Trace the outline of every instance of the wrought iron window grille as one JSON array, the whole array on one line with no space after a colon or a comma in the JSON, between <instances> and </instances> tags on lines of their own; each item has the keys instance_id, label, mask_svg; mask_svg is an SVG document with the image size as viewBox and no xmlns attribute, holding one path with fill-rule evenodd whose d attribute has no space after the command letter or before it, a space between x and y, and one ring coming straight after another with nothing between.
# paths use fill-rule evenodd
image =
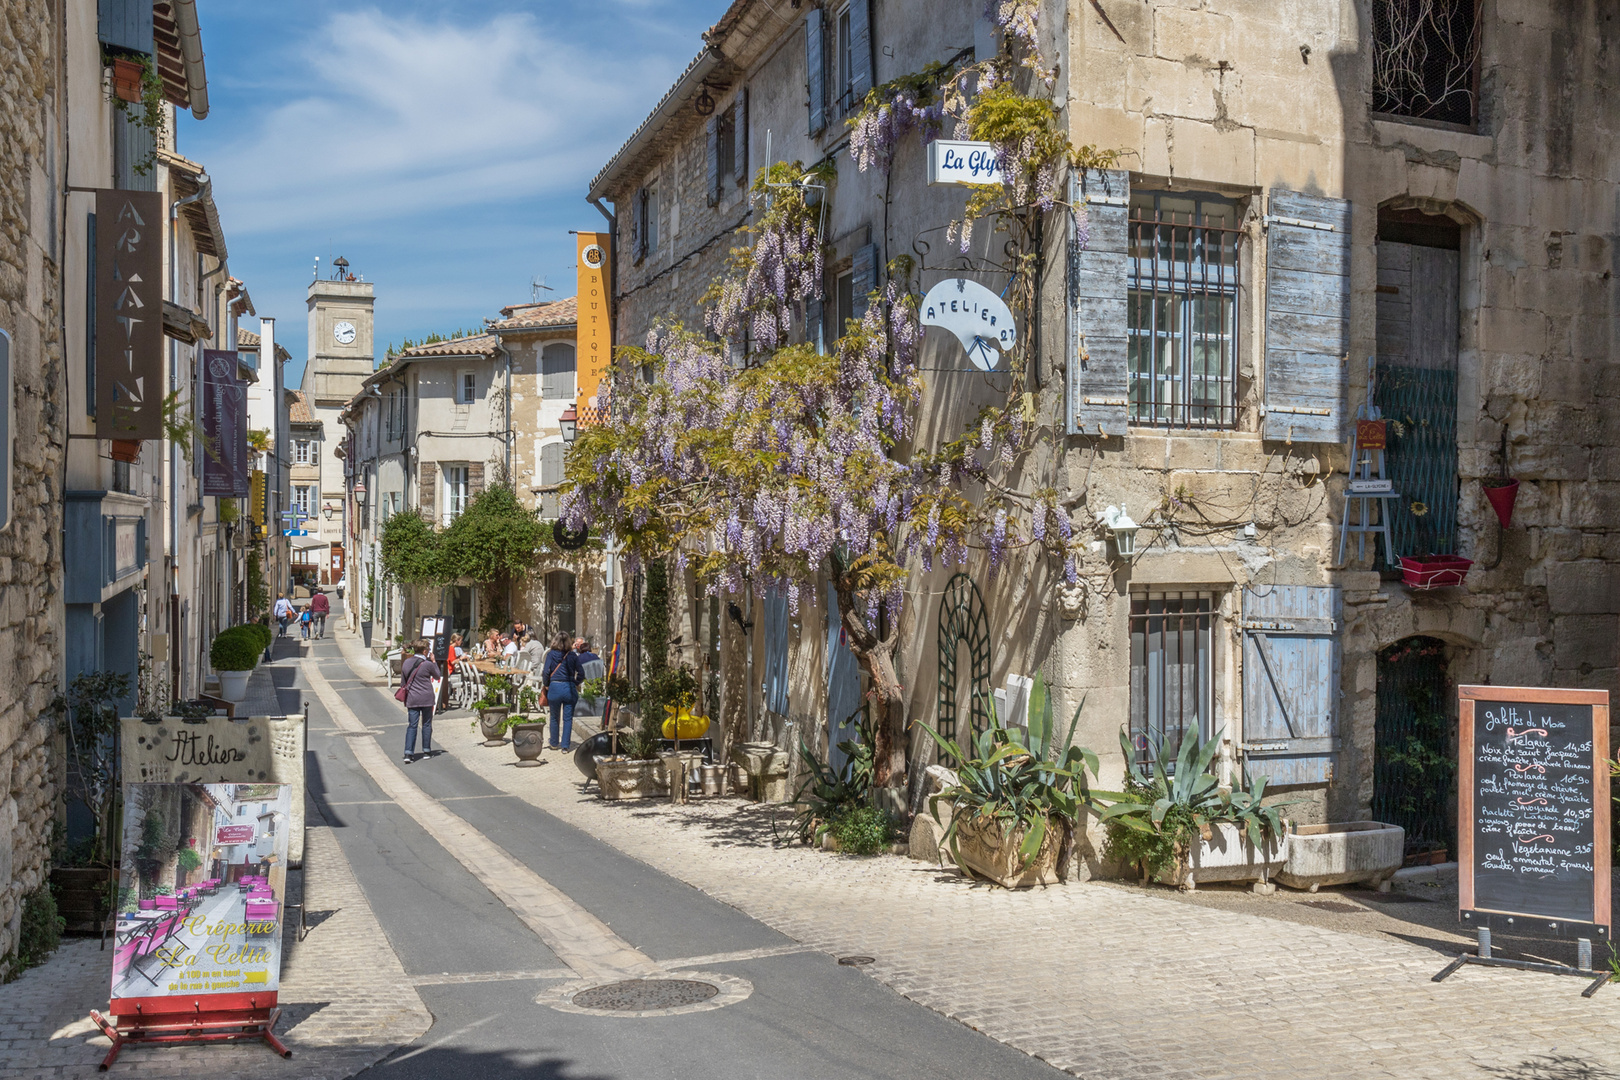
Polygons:
<instances>
[{"instance_id":1,"label":"wrought iron window grille","mask_svg":"<svg viewBox=\"0 0 1620 1080\"><path fill-rule=\"evenodd\" d=\"M1205 591L1133 593L1130 616L1130 734L1137 762L1146 765L1160 759L1169 773L1185 732L1190 728L1205 736L1211 732L1214 707L1214 628L1218 613L1215 593Z\"/></svg>"},{"instance_id":2,"label":"wrought iron window grille","mask_svg":"<svg viewBox=\"0 0 1620 1080\"><path fill-rule=\"evenodd\" d=\"M1133 424L1180 428L1219 429L1237 426L1236 378L1240 356L1239 321L1241 216L1236 202L1214 196L1145 191L1132 194L1128 226L1127 345L1129 421Z\"/></svg>"}]
</instances>

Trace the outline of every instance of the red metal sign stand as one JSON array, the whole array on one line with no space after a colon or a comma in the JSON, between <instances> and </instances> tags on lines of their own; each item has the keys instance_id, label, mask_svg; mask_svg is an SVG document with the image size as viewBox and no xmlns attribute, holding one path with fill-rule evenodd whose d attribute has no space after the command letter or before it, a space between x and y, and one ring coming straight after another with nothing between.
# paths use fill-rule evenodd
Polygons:
<instances>
[{"instance_id":1,"label":"red metal sign stand","mask_svg":"<svg viewBox=\"0 0 1620 1080\"><path fill-rule=\"evenodd\" d=\"M200 999L194 999L189 1010L173 999L122 999L113 1001L107 1016L93 1009L89 1016L112 1041L112 1048L99 1066L100 1071L107 1071L125 1045L137 1043L183 1043L262 1039L283 1058L291 1058L291 1051L272 1031L281 1011L274 1003L259 1005L259 995L215 995L206 1010ZM173 1005L167 1009L146 1008L159 1003Z\"/></svg>"}]
</instances>

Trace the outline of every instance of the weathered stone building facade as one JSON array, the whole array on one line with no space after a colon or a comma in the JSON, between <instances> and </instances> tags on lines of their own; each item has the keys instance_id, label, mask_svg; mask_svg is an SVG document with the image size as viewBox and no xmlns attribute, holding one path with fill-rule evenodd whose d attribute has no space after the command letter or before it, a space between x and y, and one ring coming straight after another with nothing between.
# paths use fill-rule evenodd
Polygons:
<instances>
[{"instance_id":1,"label":"weathered stone building facade","mask_svg":"<svg viewBox=\"0 0 1620 1080\"><path fill-rule=\"evenodd\" d=\"M66 410L61 332L61 119L65 80L56 5L36 0L9 0L0 7L0 34L9 57L0 81L0 326L11 340L12 388L10 520L0 531L0 669L8 672L8 690L0 702L0 976L7 975L19 932L23 898L45 882L57 790L51 747L56 735L48 707L60 687L62 475Z\"/></svg>"},{"instance_id":2,"label":"weathered stone building facade","mask_svg":"<svg viewBox=\"0 0 1620 1080\"><path fill-rule=\"evenodd\" d=\"M1221 740L1225 776L1268 774L1299 800L1302 820L1400 816L1417 846L1450 844L1448 785L1402 769L1409 750L1449 760L1458 682L1613 688L1620 684L1611 428L1616 297L1613 17L1596 4L1440 5L1441 21L1411 29L1428 55L1401 50L1401 4L1333 0L1278 4L1041 3L1038 26L1059 75L1053 97L1073 143L1118 151L1117 167L1072 177L1071 206L1049 214L1035 356L1040 438L1022 482L1056 488L1090 545L1073 585L1049 556L1023 557L994 577L985 563L912 577L898 660L915 719L967 717L969 696L1041 669L1069 710L1086 701L1078 739L1103 753L1105 787L1119 780L1119 730L1146 756L1190 726ZM868 88L936 62L967 60L997 41L978 5L862 0L787 11L736 0L706 36L704 51L590 187L616 210L616 342L633 346L662 318L699 324L699 302L750 209L744 187L767 161L830 161L825 328L842 326L841 297L863 294L897 255L920 257L922 289L962 272L999 291L982 236L958 263L943 228L962 208L960 189L925 186L921 140L902 141L887 185L852 164L843 118ZM700 610L693 631L726 674L726 700L760 730L761 685L787 671L787 717L822 734L853 698L825 607L768 636L786 617L756 598L752 650L738 627ZM996 388L962 375L959 346L930 332L922 367L933 372L921 430L948 438ZM1394 556L1451 555L1473 560L1460 587L1411 588L1375 533L1340 537L1366 501L1388 514ZM1384 498L1352 499L1346 483L1357 418L1382 415L1388 432ZM1500 475L1521 481L1511 523L1500 529L1480 482ZM1129 559L1097 516L1112 505L1142 524Z\"/></svg>"}]
</instances>

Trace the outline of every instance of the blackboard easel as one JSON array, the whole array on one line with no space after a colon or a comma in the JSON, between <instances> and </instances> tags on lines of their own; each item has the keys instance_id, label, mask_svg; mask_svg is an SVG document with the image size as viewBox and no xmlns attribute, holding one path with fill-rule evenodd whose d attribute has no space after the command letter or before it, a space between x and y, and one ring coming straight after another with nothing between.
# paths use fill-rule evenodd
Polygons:
<instances>
[{"instance_id":1,"label":"blackboard easel","mask_svg":"<svg viewBox=\"0 0 1620 1080\"><path fill-rule=\"evenodd\" d=\"M1459 686L1458 845L1459 920L1477 928L1477 953L1461 955L1432 979L1438 983L1469 963L1592 978L1582 996L1591 997L1613 974L1593 968L1592 939L1610 937L1610 791L1608 760L1609 701L1607 691L1488 686ZM1578 941L1575 966L1493 957L1492 926L1506 933Z\"/></svg>"}]
</instances>

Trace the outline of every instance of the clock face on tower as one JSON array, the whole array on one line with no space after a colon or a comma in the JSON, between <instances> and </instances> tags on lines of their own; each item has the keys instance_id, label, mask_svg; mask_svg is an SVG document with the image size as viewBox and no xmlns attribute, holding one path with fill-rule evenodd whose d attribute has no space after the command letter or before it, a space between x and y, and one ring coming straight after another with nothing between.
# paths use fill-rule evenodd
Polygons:
<instances>
[{"instance_id":1,"label":"clock face on tower","mask_svg":"<svg viewBox=\"0 0 1620 1080\"><path fill-rule=\"evenodd\" d=\"M343 345L348 345L353 343L356 337L356 330L353 324L347 321L340 321L334 324L333 332L336 342Z\"/></svg>"}]
</instances>

